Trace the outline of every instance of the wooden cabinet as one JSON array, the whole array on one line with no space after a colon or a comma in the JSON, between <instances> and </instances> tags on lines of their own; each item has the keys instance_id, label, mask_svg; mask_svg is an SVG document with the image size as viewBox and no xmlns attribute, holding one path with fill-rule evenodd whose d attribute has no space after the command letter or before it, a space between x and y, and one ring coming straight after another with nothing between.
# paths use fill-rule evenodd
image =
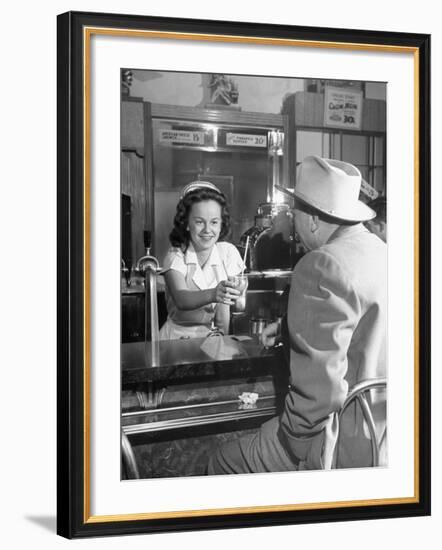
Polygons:
<instances>
[{"instance_id":1,"label":"wooden cabinet","mask_svg":"<svg viewBox=\"0 0 442 550\"><path fill-rule=\"evenodd\" d=\"M136 150L140 156L144 156L145 143L144 142L144 102L141 100L132 99L122 100L121 107L121 146L122 150Z\"/></svg>"},{"instance_id":2,"label":"wooden cabinet","mask_svg":"<svg viewBox=\"0 0 442 550\"><path fill-rule=\"evenodd\" d=\"M131 259L132 264L145 253L143 231L149 226L150 210L149 193L151 178L151 155L148 148L151 147L150 130L150 105L139 99L129 98L121 102L121 193L129 203L130 223L122 223L122 227L130 228L131 235L122 240L122 257ZM130 250L124 249L130 245Z\"/></svg>"}]
</instances>

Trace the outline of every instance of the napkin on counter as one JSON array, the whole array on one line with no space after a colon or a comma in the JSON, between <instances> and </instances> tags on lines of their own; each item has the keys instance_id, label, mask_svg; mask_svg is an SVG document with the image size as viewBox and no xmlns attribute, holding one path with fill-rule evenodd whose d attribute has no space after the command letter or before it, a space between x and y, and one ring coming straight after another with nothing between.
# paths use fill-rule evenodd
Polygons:
<instances>
[{"instance_id":1,"label":"napkin on counter","mask_svg":"<svg viewBox=\"0 0 442 550\"><path fill-rule=\"evenodd\" d=\"M208 336L201 345L200 348L203 351L213 359L222 360L230 359L234 357L242 354L239 345L228 336L223 337L219 336Z\"/></svg>"},{"instance_id":2,"label":"napkin on counter","mask_svg":"<svg viewBox=\"0 0 442 550\"><path fill-rule=\"evenodd\" d=\"M257 401L259 397L259 394L255 392L243 392L242 394L238 396L238 399L240 403L238 409L243 410L257 409Z\"/></svg>"},{"instance_id":3,"label":"napkin on counter","mask_svg":"<svg viewBox=\"0 0 442 550\"><path fill-rule=\"evenodd\" d=\"M243 392L242 394L238 396L238 398L243 404L248 405L255 405L258 399L259 395L258 393L254 392Z\"/></svg>"}]
</instances>

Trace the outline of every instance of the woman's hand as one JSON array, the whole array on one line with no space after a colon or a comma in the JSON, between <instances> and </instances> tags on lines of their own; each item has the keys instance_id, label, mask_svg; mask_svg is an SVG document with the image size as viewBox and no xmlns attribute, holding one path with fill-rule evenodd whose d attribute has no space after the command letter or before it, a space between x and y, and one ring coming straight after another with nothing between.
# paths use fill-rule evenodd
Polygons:
<instances>
[{"instance_id":1,"label":"woman's hand","mask_svg":"<svg viewBox=\"0 0 442 550\"><path fill-rule=\"evenodd\" d=\"M240 296L240 291L236 290L233 282L227 281L221 281L214 290L215 298L214 302L221 303L227 305L233 305L238 297Z\"/></svg>"}]
</instances>

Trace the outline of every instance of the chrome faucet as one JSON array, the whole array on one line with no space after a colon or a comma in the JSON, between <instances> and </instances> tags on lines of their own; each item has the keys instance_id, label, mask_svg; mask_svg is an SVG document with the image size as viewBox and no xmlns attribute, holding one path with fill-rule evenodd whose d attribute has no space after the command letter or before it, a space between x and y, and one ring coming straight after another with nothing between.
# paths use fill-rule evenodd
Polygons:
<instances>
[{"instance_id":1,"label":"chrome faucet","mask_svg":"<svg viewBox=\"0 0 442 550\"><path fill-rule=\"evenodd\" d=\"M158 344L159 338L158 312L157 293L157 274L160 270L157 258L150 254L150 247L151 235L150 231L144 231L144 242L146 250L146 254L138 259L135 269L144 275L145 289L145 343L147 344L150 335L151 348L151 366L157 366L159 362L159 348ZM150 334L148 333L150 326Z\"/></svg>"},{"instance_id":2,"label":"chrome faucet","mask_svg":"<svg viewBox=\"0 0 442 550\"><path fill-rule=\"evenodd\" d=\"M150 251L151 247L149 242L149 246L146 246L146 254L138 259L136 263L136 270L143 272L150 266L150 268L154 268L155 270L159 270L159 263L156 257L152 256ZM149 231L144 233L150 233ZM146 244L146 239L145 242Z\"/></svg>"},{"instance_id":3,"label":"chrome faucet","mask_svg":"<svg viewBox=\"0 0 442 550\"><path fill-rule=\"evenodd\" d=\"M136 264L136 270L142 272L140 273L145 273L146 269L150 269L155 271L159 270L159 263L156 257L150 255L150 249L146 249L146 255L139 258Z\"/></svg>"}]
</instances>

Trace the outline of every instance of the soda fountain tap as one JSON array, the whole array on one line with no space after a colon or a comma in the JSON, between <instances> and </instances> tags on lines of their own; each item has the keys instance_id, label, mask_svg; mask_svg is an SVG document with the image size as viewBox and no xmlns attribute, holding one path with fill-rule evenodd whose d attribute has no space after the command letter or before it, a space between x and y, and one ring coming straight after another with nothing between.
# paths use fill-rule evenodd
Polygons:
<instances>
[{"instance_id":1,"label":"soda fountain tap","mask_svg":"<svg viewBox=\"0 0 442 550\"><path fill-rule=\"evenodd\" d=\"M143 235L144 239L144 244L146 252L145 255L139 258L136 264L136 270L141 271L139 272L144 272L146 268L145 266L149 264L153 264L157 267L154 268L157 270L159 269L159 264L158 259L151 255L151 231L145 230Z\"/></svg>"},{"instance_id":2,"label":"soda fountain tap","mask_svg":"<svg viewBox=\"0 0 442 550\"><path fill-rule=\"evenodd\" d=\"M159 362L159 337L158 314L157 291L157 274L160 270L158 260L150 253L151 243L151 231L144 231L144 243L146 250L146 254L137 260L136 266L136 270L144 275L145 289L145 345L150 339L151 345L151 366L157 366Z\"/></svg>"}]
</instances>

